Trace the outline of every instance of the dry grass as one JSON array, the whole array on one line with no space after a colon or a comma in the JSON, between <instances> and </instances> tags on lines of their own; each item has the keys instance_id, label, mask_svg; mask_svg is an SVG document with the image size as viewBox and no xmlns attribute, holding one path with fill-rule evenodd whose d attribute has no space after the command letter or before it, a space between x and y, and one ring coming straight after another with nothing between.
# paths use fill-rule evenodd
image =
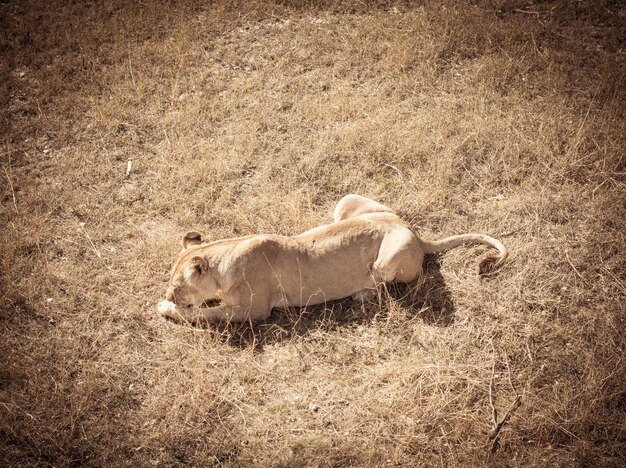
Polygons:
<instances>
[{"instance_id":1,"label":"dry grass","mask_svg":"<svg viewBox=\"0 0 626 468\"><path fill-rule=\"evenodd\" d=\"M493 1L473 5L456 2L382 3L367 6L359 2L197 2L3 2L0 6L1 191L0 452L2 465L210 465L303 466L446 465L623 466L626 450L625 341L625 177L624 8L619 2ZM193 227L213 239L257 232L294 233L327 221L333 204L349 191L369 196L393 206L428 238L475 230L502 238L513 254L500 274L482 282L474 274L481 248L460 249L428 260L425 285L412 300L405 287L383 292L380 303L361 308L346 300L306 310L275 311L269 321L253 326L195 328L168 323L154 314L182 232ZM490 392L500 419L518 394L522 403L503 427L493 453L487 437L493 426ZM125 178L127 159L133 158L133 173Z\"/></svg>"}]
</instances>

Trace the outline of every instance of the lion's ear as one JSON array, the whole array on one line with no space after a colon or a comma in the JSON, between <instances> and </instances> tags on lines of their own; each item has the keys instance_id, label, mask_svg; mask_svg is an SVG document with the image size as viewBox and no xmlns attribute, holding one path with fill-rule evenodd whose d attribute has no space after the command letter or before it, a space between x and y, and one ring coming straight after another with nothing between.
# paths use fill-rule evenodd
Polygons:
<instances>
[{"instance_id":1,"label":"lion's ear","mask_svg":"<svg viewBox=\"0 0 626 468\"><path fill-rule=\"evenodd\" d=\"M190 261L190 267L200 273L205 273L208 269L208 263L206 259L200 256L194 256Z\"/></svg>"},{"instance_id":2,"label":"lion's ear","mask_svg":"<svg viewBox=\"0 0 626 468\"><path fill-rule=\"evenodd\" d=\"M181 241L181 242L183 249L187 249L190 246L199 244L203 241L202 240L201 234L196 231L188 231L183 237Z\"/></svg>"}]
</instances>

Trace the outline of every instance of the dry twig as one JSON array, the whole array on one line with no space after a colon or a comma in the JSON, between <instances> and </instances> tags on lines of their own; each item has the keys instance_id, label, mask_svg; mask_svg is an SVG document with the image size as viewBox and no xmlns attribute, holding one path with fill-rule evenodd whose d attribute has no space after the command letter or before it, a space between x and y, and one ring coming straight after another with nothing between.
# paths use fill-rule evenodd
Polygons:
<instances>
[{"instance_id":1,"label":"dry twig","mask_svg":"<svg viewBox=\"0 0 626 468\"><path fill-rule=\"evenodd\" d=\"M102 258L101 254L95 245L84 227L80 222L79 224L79 228L84 235L88 241L92 249L98 258Z\"/></svg>"},{"instance_id":2,"label":"dry twig","mask_svg":"<svg viewBox=\"0 0 626 468\"><path fill-rule=\"evenodd\" d=\"M490 450L492 453L496 451L498 442L499 435L503 427L507 422L511 415L521 404L521 395L516 393L515 398L505 413L503 418L499 421L497 411L493 401L493 385L495 374L495 351L492 367L492 372L489 387L489 401L492 411L493 427L488 436L488 444L490 444ZM509 370L509 381L512 387L514 388L510 378L510 368ZM507 359L507 368L508 366L508 357Z\"/></svg>"},{"instance_id":3,"label":"dry twig","mask_svg":"<svg viewBox=\"0 0 626 468\"><path fill-rule=\"evenodd\" d=\"M396 173L401 181L403 181L405 180L403 175L401 171L395 166L391 164L387 163L384 163L383 166L391 169L396 172Z\"/></svg>"},{"instance_id":4,"label":"dry twig","mask_svg":"<svg viewBox=\"0 0 626 468\"><path fill-rule=\"evenodd\" d=\"M7 180L11 192L13 204L15 211L17 212L19 211L17 206L15 193L10 173L4 165L3 164L3 169L5 173L5 176Z\"/></svg>"},{"instance_id":5,"label":"dry twig","mask_svg":"<svg viewBox=\"0 0 626 468\"><path fill-rule=\"evenodd\" d=\"M517 395L507 410L503 418L499 422L494 418L494 426L492 430L489 435L489 439L491 442L490 451L495 452L497 448L498 438L501 430L508 420L510 416L521 404L521 395ZM494 417L496 414L495 406L493 407Z\"/></svg>"}]
</instances>

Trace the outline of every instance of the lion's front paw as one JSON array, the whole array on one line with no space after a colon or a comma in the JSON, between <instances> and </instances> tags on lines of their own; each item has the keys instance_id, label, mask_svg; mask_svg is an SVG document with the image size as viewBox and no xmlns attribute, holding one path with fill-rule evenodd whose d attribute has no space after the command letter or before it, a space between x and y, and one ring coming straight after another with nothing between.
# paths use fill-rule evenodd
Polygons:
<instances>
[{"instance_id":1,"label":"lion's front paw","mask_svg":"<svg viewBox=\"0 0 626 468\"><path fill-rule=\"evenodd\" d=\"M165 300L164 300L158 303L157 310L159 314L160 315L164 317L169 317L175 311L176 305L172 302Z\"/></svg>"}]
</instances>

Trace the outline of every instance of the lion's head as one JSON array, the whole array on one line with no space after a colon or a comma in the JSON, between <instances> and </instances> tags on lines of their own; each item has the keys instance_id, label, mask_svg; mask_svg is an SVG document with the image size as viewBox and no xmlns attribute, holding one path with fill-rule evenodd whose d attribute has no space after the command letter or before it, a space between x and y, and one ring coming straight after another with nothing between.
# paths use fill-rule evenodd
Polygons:
<instances>
[{"instance_id":1,"label":"lion's head","mask_svg":"<svg viewBox=\"0 0 626 468\"><path fill-rule=\"evenodd\" d=\"M218 287L210 268L207 259L203 254L200 246L202 241L201 236L198 232L191 231L186 233L181 242L183 248L172 270L166 296L167 300L181 307L198 306L206 301L215 300Z\"/></svg>"}]
</instances>

